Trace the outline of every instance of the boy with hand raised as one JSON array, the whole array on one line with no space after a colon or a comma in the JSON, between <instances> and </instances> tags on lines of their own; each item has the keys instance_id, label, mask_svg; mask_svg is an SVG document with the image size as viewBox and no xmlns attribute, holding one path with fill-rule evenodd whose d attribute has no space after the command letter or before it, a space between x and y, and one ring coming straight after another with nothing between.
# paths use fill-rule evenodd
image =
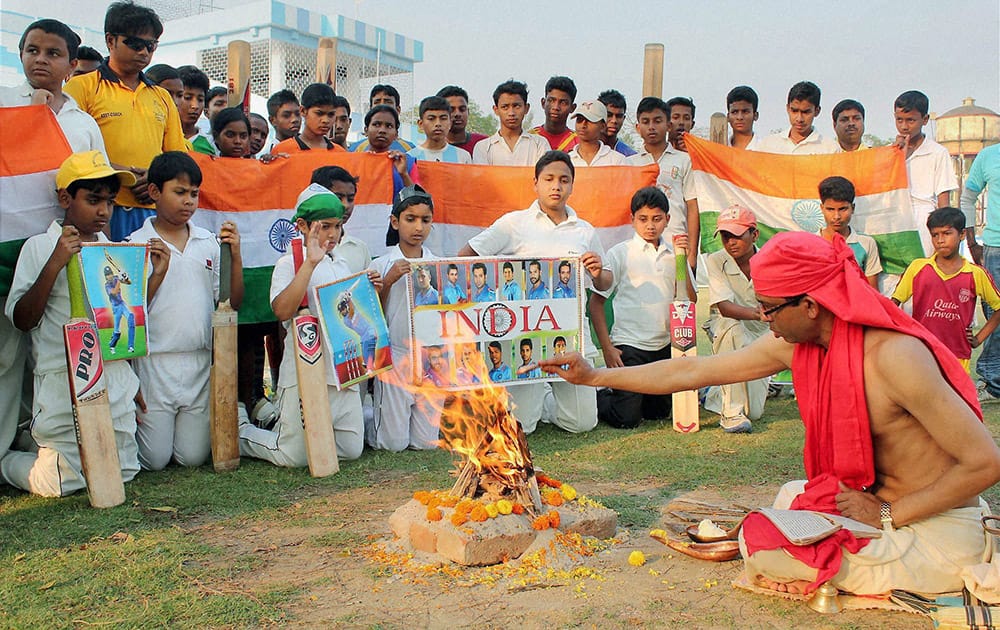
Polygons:
<instances>
[{"instance_id":1,"label":"boy with hand raised","mask_svg":"<svg viewBox=\"0 0 1000 630\"><path fill-rule=\"evenodd\" d=\"M924 225L933 209L948 206L950 192L958 189L958 182L947 149L923 133L923 128L929 121L929 101L926 95L918 91L908 91L901 94L894 102L894 109L897 134L895 145L905 151L911 203L916 224ZM936 248L927 232L921 230L920 234L925 256L930 256Z\"/></svg>"},{"instance_id":2,"label":"boy with hand raised","mask_svg":"<svg viewBox=\"0 0 1000 630\"><path fill-rule=\"evenodd\" d=\"M212 315L218 298L221 262L219 241L230 246L232 256L230 299L233 309L238 309L243 297L242 264L239 233L234 222L223 221L218 240L214 234L191 223L190 219L196 210L202 174L195 160L185 153L168 152L154 158L148 172L150 193L156 204L156 213L126 240L149 244L152 268L147 287L149 330L149 354L133 362L141 383L145 404L136 433L140 464L146 470L161 470L172 460L183 466L198 466L206 462L211 451L209 417L210 377L212 360Z\"/></svg>"},{"instance_id":3,"label":"boy with hand raised","mask_svg":"<svg viewBox=\"0 0 1000 630\"><path fill-rule=\"evenodd\" d=\"M352 275L346 262L335 251L340 241L343 207L337 196L318 184L311 184L299 195L293 219L303 242L303 259L297 269L292 247L276 262L272 276L270 292L272 311L286 328L285 346L276 387L276 406L280 409L277 425L269 431L245 422L240 425L240 455L267 460L278 466L303 467L307 465L304 431L299 399L295 357L295 340L291 325L305 296L313 313L319 312L313 288ZM336 384L332 350L324 336L323 343L323 357L327 378L329 403L334 427L338 460L352 460L360 457L363 447L364 423L361 402L357 385L338 390ZM377 290L381 288L381 277L371 270L368 275Z\"/></svg>"},{"instance_id":4,"label":"boy with hand raised","mask_svg":"<svg viewBox=\"0 0 1000 630\"><path fill-rule=\"evenodd\" d=\"M136 177L133 173L112 168L99 150L73 154L65 160L56 175L59 202L66 212L64 221L54 220L46 232L29 238L22 248L4 313L18 329L31 334L34 365L34 398L31 434L38 447L37 452L8 451L0 462L0 472L7 483L35 494L52 497L64 496L86 487L75 432L73 406L70 397L62 327L70 320L70 290L65 269L68 264L79 264L74 258L80 251L83 242L108 242L103 233L111 217L114 200L120 186L134 186ZM135 402L139 381L126 360L104 363L104 372L123 481L130 481L139 471L136 440Z\"/></svg>"},{"instance_id":5,"label":"boy with hand raised","mask_svg":"<svg viewBox=\"0 0 1000 630\"><path fill-rule=\"evenodd\" d=\"M533 166L550 148L548 142L538 135L524 132L523 121L529 110L527 85L511 79L501 84L494 90L493 97L494 104L493 111L499 117L500 127L497 132L476 144L473 153L473 163L508 166Z\"/></svg>"}]
</instances>

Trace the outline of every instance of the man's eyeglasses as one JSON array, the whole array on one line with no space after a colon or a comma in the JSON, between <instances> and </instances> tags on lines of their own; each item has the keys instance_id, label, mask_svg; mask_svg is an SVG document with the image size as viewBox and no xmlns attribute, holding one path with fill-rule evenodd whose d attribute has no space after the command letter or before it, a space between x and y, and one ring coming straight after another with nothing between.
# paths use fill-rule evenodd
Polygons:
<instances>
[{"instance_id":1,"label":"man's eyeglasses","mask_svg":"<svg viewBox=\"0 0 1000 630\"><path fill-rule=\"evenodd\" d=\"M122 34L117 34L116 36L122 37L122 43L131 49L137 52L140 52L144 49L151 53L155 51L158 45L158 40L154 39L148 39Z\"/></svg>"},{"instance_id":2,"label":"man's eyeglasses","mask_svg":"<svg viewBox=\"0 0 1000 630\"><path fill-rule=\"evenodd\" d=\"M771 317L779 311L788 306L796 306L805 298L807 294L802 294L791 298L790 298L784 302L775 306L765 309L761 305L761 314L766 317Z\"/></svg>"}]
</instances>

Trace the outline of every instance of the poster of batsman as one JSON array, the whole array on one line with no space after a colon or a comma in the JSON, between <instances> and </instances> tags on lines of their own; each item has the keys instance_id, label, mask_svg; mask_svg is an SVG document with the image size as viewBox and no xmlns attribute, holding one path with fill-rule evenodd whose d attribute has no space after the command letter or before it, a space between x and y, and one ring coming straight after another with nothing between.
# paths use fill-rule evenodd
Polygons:
<instances>
[{"instance_id":1,"label":"poster of batsman","mask_svg":"<svg viewBox=\"0 0 1000 630\"><path fill-rule=\"evenodd\" d=\"M99 333L103 360L110 361L146 356L148 337L146 327L148 250L145 244L113 243L83 243L80 258L87 302L92 310Z\"/></svg>"},{"instance_id":2,"label":"poster of batsman","mask_svg":"<svg viewBox=\"0 0 1000 630\"><path fill-rule=\"evenodd\" d=\"M388 328L377 292L366 271L337 281L316 287L315 290L322 330L332 357L338 390L369 378L392 367Z\"/></svg>"}]
</instances>

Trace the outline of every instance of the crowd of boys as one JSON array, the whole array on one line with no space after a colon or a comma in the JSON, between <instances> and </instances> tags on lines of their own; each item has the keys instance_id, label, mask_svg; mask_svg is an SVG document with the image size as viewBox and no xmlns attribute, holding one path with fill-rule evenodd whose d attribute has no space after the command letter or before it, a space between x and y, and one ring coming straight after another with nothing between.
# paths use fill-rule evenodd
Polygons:
<instances>
[{"instance_id":1,"label":"crowd of boys","mask_svg":"<svg viewBox=\"0 0 1000 630\"><path fill-rule=\"evenodd\" d=\"M508 213L460 248L460 256L579 257L589 291L587 310L606 366L642 365L669 357L668 305L679 291L696 300L694 286L676 287L674 249L699 250L699 205L684 135L694 127L695 104L690 98L642 98L632 114L640 146L630 147L620 138L628 112L625 97L613 88L579 101L573 79L555 75L543 86L543 124L526 131L522 126L531 106L527 85L512 79L498 85L491 96L500 128L489 137L469 130L469 94L452 84L419 101L420 145L399 138L401 95L390 85L375 85L365 106L363 139L350 143L351 104L326 84L276 92L267 101L267 116L226 107L226 92L197 67L149 66L164 27L153 11L127 1L112 3L105 18L107 56L80 45L80 38L62 23L48 18L29 25L18 44L26 80L22 86L0 89L0 106L48 105L74 152L57 174L58 197L66 217L29 241L0 284L0 453L0 473L5 482L39 494L62 495L84 487L72 427L58 328L69 318L64 266L83 241L104 240L149 243L152 272L148 280L150 355L138 361L109 363L108 375L123 475L128 480L140 469L203 464L209 454L207 412L210 316L218 295L220 242L228 244L233 254L232 303L237 307L243 295L239 230L227 222L216 236L191 224L202 174L188 152L272 161L305 151L371 152L393 160L393 204L387 255L373 261L367 244L343 231L353 209L358 182L345 168L318 168L297 202L294 215L305 253L300 261L287 254L276 263L269 303L278 322L240 327L241 451L283 466L305 465L297 391L285 328L309 287L368 269L386 309L394 355L406 356L400 277L414 273L417 305L440 300L419 260L435 258L422 244L433 222L433 199L418 186L420 161L534 167L536 200L529 208ZM957 182L945 149L924 134L930 104L923 93L908 90L895 99L896 145L905 153L912 205L926 257L915 260L896 287L886 281L875 240L851 228L855 191L851 181L832 173L817 189L826 225L819 233L827 240L845 240L867 280L903 302L965 362L1000 322L1000 299L989 274L958 255L961 240L972 239L969 206L996 170L973 169L963 213L946 206ZM714 353L734 352L766 334L768 317L757 301L749 268L760 234L753 210L737 204L720 212L716 234L720 249L706 259L710 316L705 325ZM849 98L832 108L833 139L816 130L821 95L818 86L803 80L787 94L788 128L771 136L755 133L759 98L750 86L736 86L726 97L730 147L797 155L864 150L865 107ZM591 430L600 421L621 429L670 415L669 398L558 383L510 385L515 414L527 433L546 421L572 432ZM435 447L434 413L388 379L374 383L375 406L365 417L362 393L329 389L340 458L356 459L365 445L392 450ZM631 202L633 237L605 251L593 226L575 214L570 202L577 168L658 164L657 185L636 191ZM748 432L763 413L767 378L710 389L705 403L728 433ZM504 283L490 289L484 270L472 265L474 299L526 297L503 265ZM26 356L34 381L25 405L32 410L17 450L9 450L17 430ZM490 345L491 376L537 369L529 339L520 367L512 369ZM982 400L1000 397L1000 376L980 368ZM451 281L439 291L445 304L468 301L465 288ZM272 361L273 402L263 397L264 344ZM974 333L976 296L993 313L985 327ZM434 382L439 355L428 357L421 371ZM610 300L615 322L609 326L605 306ZM599 356L586 334L588 358Z\"/></svg>"}]
</instances>

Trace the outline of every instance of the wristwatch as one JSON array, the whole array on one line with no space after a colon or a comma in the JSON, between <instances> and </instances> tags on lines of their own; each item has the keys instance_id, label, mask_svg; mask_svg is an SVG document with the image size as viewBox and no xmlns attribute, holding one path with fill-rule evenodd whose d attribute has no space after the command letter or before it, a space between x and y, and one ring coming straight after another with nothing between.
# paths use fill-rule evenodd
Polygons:
<instances>
[{"instance_id":1,"label":"wristwatch","mask_svg":"<svg viewBox=\"0 0 1000 630\"><path fill-rule=\"evenodd\" d=\"M879 515L883 530L886 531L894 531L891 509L891 504L887 502L881 502L879 510Z\"/></svg>"}]
</instances>

